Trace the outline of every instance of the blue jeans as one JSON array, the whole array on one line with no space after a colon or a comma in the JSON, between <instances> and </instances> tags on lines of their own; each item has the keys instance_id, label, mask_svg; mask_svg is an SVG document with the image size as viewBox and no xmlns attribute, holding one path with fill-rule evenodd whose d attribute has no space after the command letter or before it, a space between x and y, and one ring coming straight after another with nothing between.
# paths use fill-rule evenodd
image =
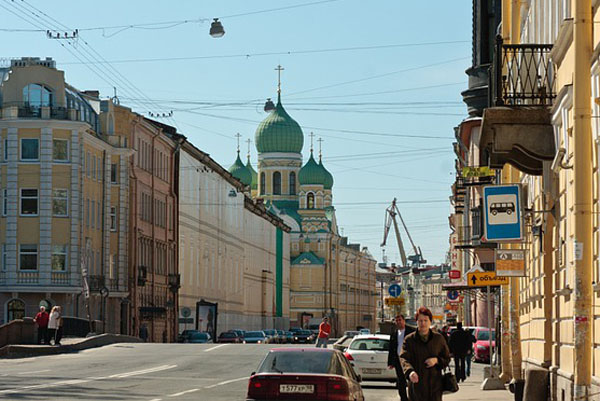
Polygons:
<instances>
[{"instance_id":1,"label":"blue jeans","mask_svg":"<svg viewBox=\"0 0 600 401\"><path fill-rule=\"evenodd\" d=\"M468 354L466 357L466 376L469 377L471 372L472 354Z\"/></svg>"},{"instance_id":2,"label":"blue jeans","mask_svg":"<svg viewBox=\"0 0 600 401\"><path fill-rule=\"evenodd\" d=\"M318 348L320 347L327 348L328 338L317 338L316 347Z\"/></svg>"}]
</instances>

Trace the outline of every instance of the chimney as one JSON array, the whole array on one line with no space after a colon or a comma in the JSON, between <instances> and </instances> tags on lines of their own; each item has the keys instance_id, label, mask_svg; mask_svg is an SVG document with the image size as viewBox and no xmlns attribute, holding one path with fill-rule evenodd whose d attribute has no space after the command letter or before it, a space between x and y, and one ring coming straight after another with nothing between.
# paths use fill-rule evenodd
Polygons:
<instances>
[{"instance_id":1,"label":"chimney","mask_svg":"<svg viewBox=\"0 0 600 401\"><path fill-rule=\"evenodd\" d=\"M97 99L100 97L99 90L86 90L82 93L90 97Z\"/></svg>"}]
</instances>

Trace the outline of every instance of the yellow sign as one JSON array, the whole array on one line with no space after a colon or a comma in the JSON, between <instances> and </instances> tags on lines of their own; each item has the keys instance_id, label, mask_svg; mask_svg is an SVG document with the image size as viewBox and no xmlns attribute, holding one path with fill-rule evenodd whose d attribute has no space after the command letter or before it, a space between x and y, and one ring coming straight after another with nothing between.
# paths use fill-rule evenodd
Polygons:
<instances>
[{"instance_id":1,"label":"yellow sign","mask_svg":"<svg viewBox=\"0 0 600 401\"><path fill-rule=\"evenodd\" d=\"M486 166L482 166L484 167L463 167L462 172L462 177L465 178L486 177L490 176L494 176L495 174L494 170L493 170Z\"/></svg>"},{"instance_id":2,"label":"yellow sign","mask_svg":"<svg viewBox=\"0 0 600 401\"><path fill-rule=\"evenodd\" d=\"M508 285L509 281L508 277L496 276L496 272L475 272L473 273L468 273L467 282L469 287L480 287L493 286Z\"/></svg>"},{"instance_id":3,"label":"yellow sign","mask_svg":"<svg viewBox=\"0 0 600 401\"><path fill-rule=\"evenodd\" d=\"M390 306L401 306L405 305L405 301L403 298L391 297L386 297L385 300L385 305Z\"/></svg>"}]
</instances>

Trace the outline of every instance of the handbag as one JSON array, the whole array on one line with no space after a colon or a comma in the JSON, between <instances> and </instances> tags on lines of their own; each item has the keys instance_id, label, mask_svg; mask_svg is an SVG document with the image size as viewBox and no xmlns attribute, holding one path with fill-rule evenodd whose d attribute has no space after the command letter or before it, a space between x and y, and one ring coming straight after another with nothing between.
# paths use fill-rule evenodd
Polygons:
<instances>
[{"instance_id":1,"label":"handbag","mask_svg":"<svg viewBox=\"0 0 600 401\"><path fill-rule=\"evenodd\" d=\"M443 392L446 393L453 393L458 392L459 388L455 375L449 370L447 372L443 373L442 378L442 384Z\"/></svg>"}]
</instances>

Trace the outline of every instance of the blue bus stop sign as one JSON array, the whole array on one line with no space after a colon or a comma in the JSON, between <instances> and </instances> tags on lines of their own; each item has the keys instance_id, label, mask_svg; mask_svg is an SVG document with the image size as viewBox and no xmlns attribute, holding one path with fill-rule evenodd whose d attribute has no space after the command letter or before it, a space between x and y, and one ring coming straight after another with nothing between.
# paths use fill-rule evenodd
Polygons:
<instances>
[{"instance_id":1,"label":"blue bus stop sign","mask_svg":"<svg viewBox=\"0 0 600 401\"><path fill-rule=\"evenodd\" d=\"M402 290L400 285L398 284L393 284L389 286L388 290L389 294L393 297L397 297L401 294Z\"/></svg>"}]
</instances>

